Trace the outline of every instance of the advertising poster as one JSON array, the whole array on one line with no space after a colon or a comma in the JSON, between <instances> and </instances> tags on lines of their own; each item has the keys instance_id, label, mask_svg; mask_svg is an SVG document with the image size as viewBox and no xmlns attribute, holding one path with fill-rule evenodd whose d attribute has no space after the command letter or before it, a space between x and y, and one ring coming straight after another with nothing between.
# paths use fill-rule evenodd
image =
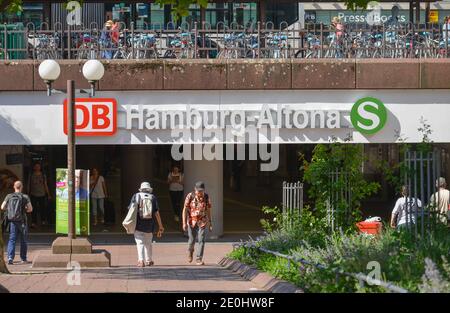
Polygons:
<instances>
[{"instance_id":1,"label":"advertising poster","mask_svg":"<svg viewBox=\"0 0 450 313\"><path fill-rule=\"evenodd\" d=\"M90 235L89 204L89 170L78 170L75 171L75 187L76 209L75 215L76 227L76 235ZM56 169L56 233L61 234L68 234L68 169Z\"/></svg>"}]
</instances>

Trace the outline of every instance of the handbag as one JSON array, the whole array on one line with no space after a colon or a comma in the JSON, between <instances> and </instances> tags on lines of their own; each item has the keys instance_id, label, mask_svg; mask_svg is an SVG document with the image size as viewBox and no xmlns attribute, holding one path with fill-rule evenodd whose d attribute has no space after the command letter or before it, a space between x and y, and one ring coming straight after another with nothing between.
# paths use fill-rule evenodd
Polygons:
<instances>
[{"instance_id":1,"label":"handbag","mask_svg":"<svg viewBox=\"0 0 450 313\"><path fill-rule=\"evenodd\" d=\"M133 201L128 211L127 215L122 223L123 226L128 234L134 234L136 227L137 220L138 206L139 204L135 201Z\"/></svg>"}]
</instances>

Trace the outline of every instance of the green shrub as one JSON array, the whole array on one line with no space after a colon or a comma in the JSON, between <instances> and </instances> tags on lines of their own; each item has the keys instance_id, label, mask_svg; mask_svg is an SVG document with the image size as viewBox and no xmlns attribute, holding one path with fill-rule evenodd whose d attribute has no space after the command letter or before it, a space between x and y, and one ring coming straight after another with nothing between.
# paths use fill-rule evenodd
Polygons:
<instances>
[{"instance_id":1,"label":"green shrub","mask_svg":"<svg viewBox=\"0 0 450 313\"><path fill-rule=\"evenodd\" d=\"M448 292L450 284L450 267L446 258L450 249L450 237L447 229L442 228L432 236L417 240L408 232L400 232L388 229L378 236L366 236L359 234L346 235L337 233L324 239L324 243L316 242L312 244L305 238L301 238L301 231L291 232L281 229L277 229L256 241L257 246L287 254L318 264L326 266L326 270L307 265L293 264L288 269L286 260L252 249L237 249L230 255L243 262L257 266L261 270L266 271L277 277L291 281L308 292L387 292L379 286L369 286L366 281L362 286L356 279L335 273L341 271L356 273L371 274L373 268L368 265L378 264L380 271L380 276L371 277L391 282L413 292Z\"/></svg>"}]
</instances>

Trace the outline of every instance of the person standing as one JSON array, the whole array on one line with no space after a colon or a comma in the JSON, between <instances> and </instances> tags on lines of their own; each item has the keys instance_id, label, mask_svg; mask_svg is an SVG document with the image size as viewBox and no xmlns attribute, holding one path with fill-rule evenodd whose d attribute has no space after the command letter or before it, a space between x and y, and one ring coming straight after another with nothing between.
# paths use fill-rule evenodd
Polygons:
<instances>
[{"instance_id":1,"label":"person standing","mask_svg":"<svg viewBox=\"0 0 450 313\"><path fill-rule=\"evenodd\" d=\"M138 255L138 267L150 266L154 265L152 257L152 246L153 234L155 226L155 218L159 229L157 235L160 238L164 230L159 212L159 208L157 199L155 195L153 195L153 190L149 182L142 182L140 186L139 192L133 195L130 202L129 209L133 206L137 206L136 223L134 234Z\"/></svg>"},{"instance_id":2,"label":"person standing","mask_svg":"<svg viewBox=\"0 0 450 313\"><path fill-rule=\"evenodd\" d=\"M114 55L113 47L114 49L112 38L112 34L111 30L113 26L114 25L112 20L108 20L104 25L104 27L101 33L100 40L102 44L103 51L101 57L105 59L112 59Z\"/></svg>"},{"instance_id":3,"label":"person standing","mask_svg":"<svg viewBox=\"0 0 450 313\"><path fill-rule=\"evenodd\" d=\"M96 226L99 220L97 216L100 216L100 223L104 225L104 217L105 213L104 204L105 200L108 196L105 180L103 176L101 176L97 168L92 168L92 174L90 180L91 207L93 214L93 225Z\"/></svg>"},{"instance_id":4,"label":"person standing","mask_svg":"<svg viewBox=\"0 0 450 313\"><path fill-rule=\"evenodd\" d=\"M181 208L181 199L182 201L184 187L183 182L183 173L179 170L178 166L173 166L171 171L168 176L169 191L172 207L174 214L174 218L176 222L180 222Z\"/></svg>"},{"instance_id":5,"label":"person standing","mask_svg":"<svg viewBox=\"0 0 450 313\"><path fill-rule=\"evenodd\" d=\"M205 243L205 241L208 231L212 231L211 212L212 207L210 197L205 191L205 184L201 181L196 183L194 191L190 193L186 196L183 208L182 220L183 224L183 230L188 232L189 239L188 244L188 263L192 262L195 242L195 237L198 237L198 247L196 259L196 265L204 265L203 258Z\"/></svg>"},{"instance_id":6,"label":"person standing","mask_svg":"<svg viewBox=\"0 0 450 313\"><path fill-rule=\"evenodd\" d=\"M436 188L439 190L431 196L430 203L435 209L438 215L438 220L447 226L448 217L450 206L450 191L445 187L447 187L445 178L439 177L436 181Z\"/></svg>"},{"instance_id":7,"label":"person standing","mask_svg":"<svg viewBox=\"0 0 450 313\"><path fill-rule=\"evenodd\" d=\"M392 228L396 228L397 230L401 230L409 228L413 226L416 222L416 213L422 208L422 204L420 200L409 196L409 191L408 186L404 185L401 190L401 197L397 200L394 208L391 215L391 220L390 224Z\"/></svg>"},{"instance_id":8,"label":"person standing","mask_svg":"<svg viewBox=\"0 0 450 313\"><path fill-rule=\"evenodd\" d=\"M111 38L113 46L117 48L119 44L120 30L120 24L118 20L116 19L114 19L111 28Z\"/></svg>"},{"instance_id":9,"label":"person standing","mask_svg":"<svg viewBox=\"0 0 450 313\"><path fill-rule=\"evenodd\" d=\"M48 187L46 175L42 172L42 168L40 163L35 163L33 167L33 171L30 176L28 182L28 192L30 196L31 202L34 209L32 215L32 228L34 228L38 223L39 217L43 226L49 222L48 201L51 197Z\"/></svg>"},{"instance_id":10,"label":"person standing","mask_svg":"<svg viewBox=\"0 0 450 313\"><path fill-rule=\"evenodd\" d=\"M442 39L441 46L444 48L449 46L450 45L450 39L449 41L450 35L450 16L446 16L443 21L442 28ZM449 43L445 43L448 41Z\"/></svg>"},{"instance_id":11,"label":"person standing","mask_svg":"<svg viewBox=\"0 0 450 313\"><path fill-rule=\"evenodd\" d=\"M14 193L8 194L1 205L1 211L7 210L7 218L10 228L10 234L7 248L8 260L8 264L12 266L15 256L15 252L16 242L19 236L21 241L20 248L20 252L21 264L25 264L28 263L27 256L27 236L28 234L27 217L26 213L30 213L34 210L29 197L22 193L23 185L21 181L16 181L14 184Z\"/></svg>"},{"instance_id":12,"label":"person standing","mask_svg":"<svg viewBox=\"0 0 450 313\"><path fill-rule=\"evenodd\" d=\"M334 36L335 40L336 47L336 57L339 58L343 57L343 53L342 49L343 47L344 25L339 17L335 16L332 20L331 25L331 30L334 31L334 35L333 33L330 35Z\"/></svg>"}]
</instances>

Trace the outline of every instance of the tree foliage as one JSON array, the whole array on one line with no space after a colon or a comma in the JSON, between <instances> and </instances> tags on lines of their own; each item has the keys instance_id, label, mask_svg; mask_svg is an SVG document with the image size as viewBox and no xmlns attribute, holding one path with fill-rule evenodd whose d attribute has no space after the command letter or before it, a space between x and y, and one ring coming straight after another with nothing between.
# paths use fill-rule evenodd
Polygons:
<instances>
[{"instance_id":1,"label":"tree foliage","mask_svg":"<svg viewBox=\"0 0 450 313\"><path fill-rule=\"evenodd\" d=\"M300 157L303 159L304 181L309 185L308 193L310 197L315 203L315 207L319 215L326 215L328 206L333 206L336 212L335 218L338 226L344 230L351 230L355 227L355 223L361 219L361 204L364 199L373 194L379 189L380 185L376 182L367 182L362 171L362 165L365 159L362 145L356 144L341 143L334 141L330 144L318 144L314 149L311 161L304 160L303 156ZM349 192L352 194L348 198L343 195Z\"/></svg>"},{"instance_id":2,"label":"tree foliage","mask_svg":"<svg viewBox=\"0 0 450 313\"><path fill-rule=\"evenodd\" d=\"M171 5L172 7L172 15L176 18L189 15L189 6L192 5L198 5L203 8L207 8L208 0L156 0L155 2L161 5L161 6L166 5Z\"/></svg>"},{"instance_id":3,"label":"tree foliage","mask_svg":"<svg viewBox=\"0 0 450 313\"><path fill-rule=\"evenodd\" d=\"M189 6L194 4L204 8L208 5L208 0L156 0L155 2L161 5L172 5L172 14L176 17L185 16L189 15ZM0 0L0 12L16 13L22 11L23 0ZM352 10L361 9L367 8L368 3L372 0L348 0L343 2L348 9Z\"/></svg>"},{"instance_id":4,"label":"tree foliage","mask_svg":"<svg viewBox=\"0 0 450 313\"><path fill-rule=\"evenodd\" d=\"M23 8L22 7L22 0L0 0L0 12L14 13L21 12Z\"/></svg>"}]
</instances>

